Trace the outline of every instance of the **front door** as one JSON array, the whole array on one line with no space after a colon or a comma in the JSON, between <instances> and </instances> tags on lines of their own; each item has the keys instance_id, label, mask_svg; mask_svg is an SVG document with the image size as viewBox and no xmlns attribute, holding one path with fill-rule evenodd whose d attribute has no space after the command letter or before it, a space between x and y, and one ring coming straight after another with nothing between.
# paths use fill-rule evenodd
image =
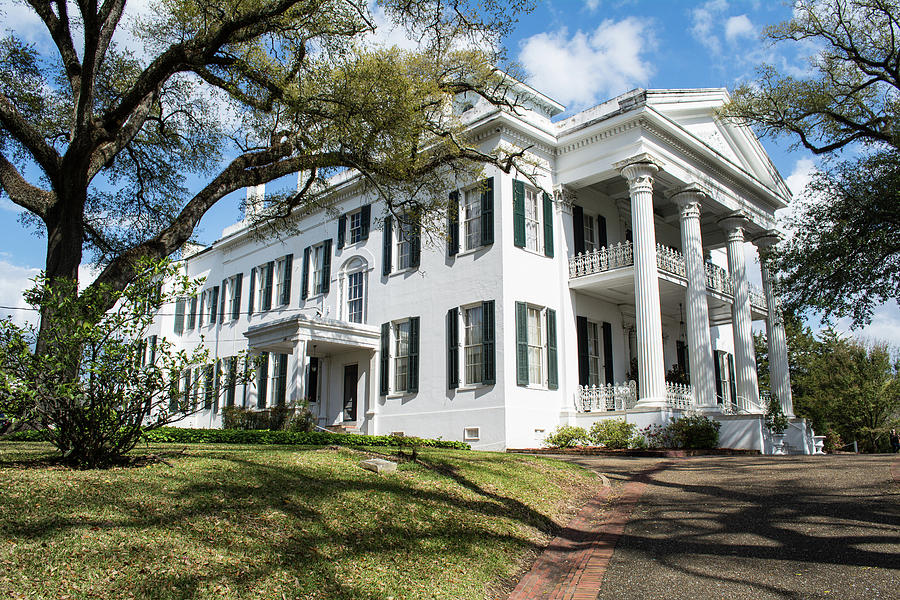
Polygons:
<instances>
[{"instance_id":1,"label":"front door","mask_svg":"<svg viewBox=\"0 0 900 600\"><path fill-rule=\"evenodd\" d=\"M358 378L358 364L349 364L344 367L343 401L344 421L357 421L357 400Z\"/></svg>"}]
</instances>

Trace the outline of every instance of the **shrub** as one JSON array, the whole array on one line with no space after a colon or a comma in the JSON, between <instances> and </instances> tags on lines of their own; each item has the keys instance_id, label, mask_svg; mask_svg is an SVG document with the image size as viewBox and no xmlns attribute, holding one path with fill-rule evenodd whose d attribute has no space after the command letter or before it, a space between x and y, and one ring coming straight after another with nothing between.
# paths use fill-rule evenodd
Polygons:
<instances>
[{"instance_id":1,"label":"shrub","mask_svg":"<svg viewBox=\"0 0 900 600\"><path fill-rule=\"evenodd\" d=\"M633 447L638 443L636 439L640 438L643 442L643 437L638 434L636 425L626 422L622 419L605 419L594 423L591 428L589 434L590 440L593 444L603 446L612 449L623 449Z\"/></svg>"},{"instance_id":2,"label":"shrub","mask_svg":"<svg viewBox=\"0 0 900 600\"><path fill-rule=\"evenodd\" d=\"M672 431L668 426L664 426L653 424L639 430L639 432L646 441L646 445L651 448L675 448L677 444Z\"/></svg>"},{"instance_id":3,"label":"shrub","mask_svg":"<svg viewBox=\"0 0 900 600\"><path fill-rule=\"evenodd\" d=\"M708 417L699 415L690 415L679 418L667 426L677 447L689 449L700 449L713 448L718 447L720 423Z\"/></svg>"},{"instance_id":4,"label":"shrub","mask_svg":"<svg viewBox=\"0 0 900 600\"><path fill-rule=\"evenodd\" d=\"M772 433L778 435L783 434L789 425L789 420L783 412L780 402L774 394L768 399L767 411L765 415L765 425Z\"/></svg>"},{"instance_id":5,"label":"shrub","mask_svg":"<svg viewBox=\"0 0 900 600\"><path fill-rule=\"evenodd\" d=\"M545 445L556 448L565 448L583 445L588 442L589 438L587 431L581 427L566 425L560 425L554 432L546 437L544 441Z\"/></svg>"},{"instance_id":6,"label":"shrub","mask_svg":"<svg viewBox=\"0 0 900 600\"><path fill-rule=\"evenodd\" d=\"M287 429L296 412L306 409L296 409L284 407L275 407L262 410L248 409L237 407L226 407L223 411L223 429L252 430L278 430Z\"/></svg>"},{"instance_id":7,"label":"shrub","mask_svg":"<svg viewBox=\"0 0 900 600\"><path fill-rule=\"evenodd\" d=\"M840 450L844 447L844 443L841 437L833 428L829 428L825 433L824 448L823 448L826 453L834 453Z\"/></svg>"},{"instance_id":8,"label":"shrub","mask_svg":"<svg viewBox=\"0 0 900 600\"><path fill-rule=\"evenodd\" d=\"M395 436L376 436L352 434L342 434L318 431L305 432L259 430L197 429L167 427L145 432L143 438L148 442L171 443L247 444L272 445L301 445L324 446L330 445L394 447L415 445L419 447L447 448L468 450L471 446L462 442L409 437L400 438Z\"/></svg>"}]
</instances>

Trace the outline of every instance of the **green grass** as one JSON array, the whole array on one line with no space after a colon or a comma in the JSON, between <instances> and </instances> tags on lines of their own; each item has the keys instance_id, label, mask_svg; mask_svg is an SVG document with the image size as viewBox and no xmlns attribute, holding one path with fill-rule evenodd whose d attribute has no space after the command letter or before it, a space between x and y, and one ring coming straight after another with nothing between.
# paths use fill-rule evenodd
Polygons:
<instances>
[{"instance_id":1,"label":"green grass","mask_svg":"<svg viewBox=\"0 0 900 600\"><path fill-rule=\"evenodd\" d=\"M404 462L396 473L379 476L356 466L366 453L353 449L189 445L184 454L165 457L169 463L98 471L74 471L55 465L50 447L43 443L0 443L0 598L210 598L410 600L421 599L476 599L500 597L522 567L584 498L598 489L598 478L575 466L546 459L483 452L421 449L419 463ZM152 453L185 448L153 446ZM389 453L387 448L372 449L368 453Z\"/></svg>"}]
</instances>

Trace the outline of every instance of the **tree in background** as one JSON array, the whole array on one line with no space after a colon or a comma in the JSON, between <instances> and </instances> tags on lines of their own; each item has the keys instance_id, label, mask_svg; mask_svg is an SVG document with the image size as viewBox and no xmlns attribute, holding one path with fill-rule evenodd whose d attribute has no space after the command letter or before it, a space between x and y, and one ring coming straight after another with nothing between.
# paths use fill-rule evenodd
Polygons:
<instances>
[{"instance_id":1,"label":"tree in background","mask_svg":"<svg viewBox=\"0 0 900 600\"><path fill-rule=\"evenodd\" d=\"M775 44L805 44L813 54L805 77L783 76L771 65L762 66L757 80L737 89L722 115L753 125L762 135L791 137L800 146L830 159L805 192L806 197L790 224L795 234L775 255L775 264L782 274L783 295L787 305L796 311L810 307L827 318L850 316L855 326L870 322L874 306L900 296L900 129L896 126L900 85L900 3L895 0L799 0L793 4L793 19L765 29L765 36ZM842 159L842 151L852 155Z\"/></svg>"}]
</instances>

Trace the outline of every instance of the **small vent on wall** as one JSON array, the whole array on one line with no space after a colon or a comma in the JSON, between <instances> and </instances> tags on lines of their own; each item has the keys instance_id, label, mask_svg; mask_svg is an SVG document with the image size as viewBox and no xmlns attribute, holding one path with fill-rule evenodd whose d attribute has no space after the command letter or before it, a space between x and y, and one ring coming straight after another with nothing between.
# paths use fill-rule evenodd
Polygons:
<instances>
[{"instance_id":1,"label":"small vent on wall","mask_svg":"<svg viewBox=\"0 0 900 600\"><path fill-rule=\"evenodd\" d=\"M401 437L405 437L405 433L402 431L394 431L389 434L390 436Z\"/></svg>"},{"instance_id":2,"label":"small vent on wall","mask_svg":"<svg viewBox=\"0 0 900 600\"><path fill-rule=\"evenodd\" d=\"M464 430L464 441L478 441L480 438L480 427L466 427Z\"/></svg>"}]
</instances>

